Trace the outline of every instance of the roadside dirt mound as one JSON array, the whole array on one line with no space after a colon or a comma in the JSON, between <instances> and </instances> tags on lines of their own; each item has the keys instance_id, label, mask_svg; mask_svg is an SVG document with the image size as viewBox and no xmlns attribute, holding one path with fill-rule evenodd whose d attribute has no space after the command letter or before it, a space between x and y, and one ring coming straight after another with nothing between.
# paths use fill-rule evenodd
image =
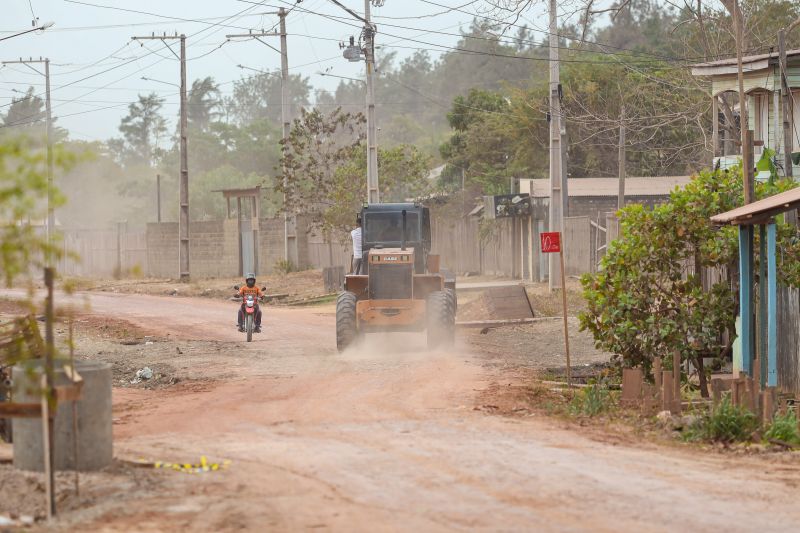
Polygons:
<instances>
[{"instance_id":1,"label":"roadside dirt mound","mask_svg":"<svg viewBox=\"0 0 800 533\"><path fill-rule=\"evenodd\" d=\"M532 318L534 314L524 286L495 287L487 289L475 299L459 306L457 319L460 321L499 320Z\"/></svg>"}]
</instances>

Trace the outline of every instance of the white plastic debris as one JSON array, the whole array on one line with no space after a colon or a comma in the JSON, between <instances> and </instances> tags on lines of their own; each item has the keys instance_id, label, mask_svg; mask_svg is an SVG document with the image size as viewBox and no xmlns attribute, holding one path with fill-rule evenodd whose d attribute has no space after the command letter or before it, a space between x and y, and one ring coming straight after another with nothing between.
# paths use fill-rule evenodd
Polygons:
<instances>
[{"instance_id":1,"label":"white plastic debris","mask_svg":"<svg viewBox=\"0 0 800 533\"><path fill-rule=\"evenodd\" d=\"M147 380L152 379L153 375L153 371L148 367L144 367L136 372L136 378L140 380Z\"/></svg>"}]
</instances>

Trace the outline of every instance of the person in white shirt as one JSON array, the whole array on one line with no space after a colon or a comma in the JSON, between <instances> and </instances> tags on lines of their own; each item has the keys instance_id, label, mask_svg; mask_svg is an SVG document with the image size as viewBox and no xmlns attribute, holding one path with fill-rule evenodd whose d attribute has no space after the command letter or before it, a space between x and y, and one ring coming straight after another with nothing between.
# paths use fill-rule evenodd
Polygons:
<instances>
[{"instance_id":1,"label":"person in white shirt","mask_svg":"<svg viewBox=\"0 0 800 533\"><path fill-rule=\"evenodd\" d=\"M362 260L363 262L362 253L362 224L361 217L358 215L356 222L356 228L351 231L351 235L353 246L353 256L351 268L351 274L362 274Z\"/></svg>"}]
</instances>

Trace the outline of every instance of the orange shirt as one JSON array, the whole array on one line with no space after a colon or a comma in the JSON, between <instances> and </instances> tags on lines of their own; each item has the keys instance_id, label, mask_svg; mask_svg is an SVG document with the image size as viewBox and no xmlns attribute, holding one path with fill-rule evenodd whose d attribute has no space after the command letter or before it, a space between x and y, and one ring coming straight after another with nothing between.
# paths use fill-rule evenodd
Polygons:
<instances>
[{"instance_id":1,"label":"orange shirt","mask_svg":"<svg viewBox=\"0 0 800 533\"><path fill-rule=\"evenodd\" d=\"M245 285L241 287L239 291L239 295L244 298L248 295L253 295L257 299L261 297L262 293L259 287L255 286L251 288Z\"/></svg>"}]
</instances>

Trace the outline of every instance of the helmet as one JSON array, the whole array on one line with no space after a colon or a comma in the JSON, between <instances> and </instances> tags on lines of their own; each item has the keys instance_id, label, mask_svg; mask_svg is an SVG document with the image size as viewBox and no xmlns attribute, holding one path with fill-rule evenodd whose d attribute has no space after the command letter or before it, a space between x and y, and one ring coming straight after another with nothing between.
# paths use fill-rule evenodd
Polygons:
<instances>
[{"instance_id":1,"label":"helmet","mask_svg":"<svg viewBox=\"0 0 800 533\"><path fill-rule=\"evenodd\" d=\"M254 273L248 273L246 276L246 282L247 286L251 288L255 286L256 281L256 277Z\"/></svg>"}]
</instances>

